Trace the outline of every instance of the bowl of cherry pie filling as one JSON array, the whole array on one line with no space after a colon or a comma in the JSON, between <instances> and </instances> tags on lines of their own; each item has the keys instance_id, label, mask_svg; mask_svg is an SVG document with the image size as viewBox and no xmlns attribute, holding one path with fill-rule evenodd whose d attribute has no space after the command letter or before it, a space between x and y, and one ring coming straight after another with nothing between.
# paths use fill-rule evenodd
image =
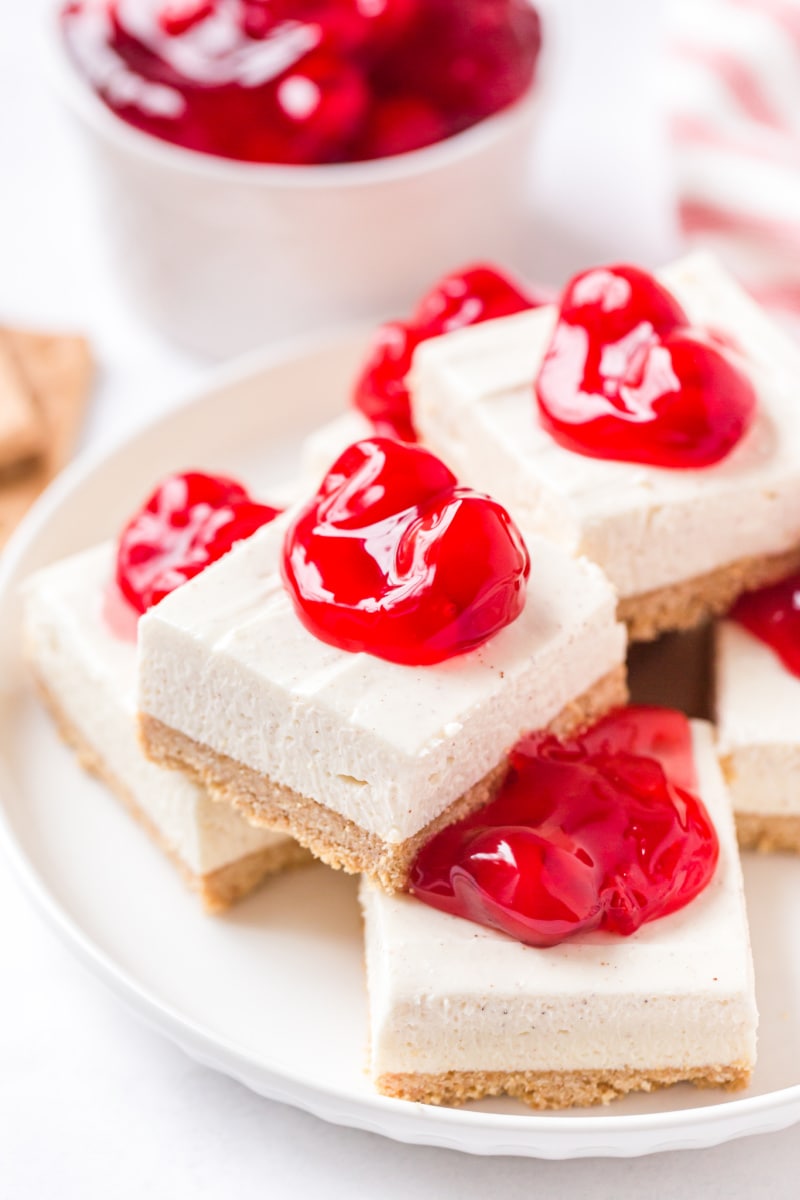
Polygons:
<instances>
[{"instance_id":1,"label":"bowl of cherry pie filling","mask_svg":"<svg viewBox=\"0 0 800 1200\"><path fill-rule=\"evenodd\" d=\"M517 259L530 224L525 195L541 38L539 19L529 0L67 0L58 5L51 30L55 84L87 136L101 228L106 229L119 280L137 309L171 340L212 357L238 353L275 338L408 307L429 279L460 261Z\"/></svg>"}]
</instances>

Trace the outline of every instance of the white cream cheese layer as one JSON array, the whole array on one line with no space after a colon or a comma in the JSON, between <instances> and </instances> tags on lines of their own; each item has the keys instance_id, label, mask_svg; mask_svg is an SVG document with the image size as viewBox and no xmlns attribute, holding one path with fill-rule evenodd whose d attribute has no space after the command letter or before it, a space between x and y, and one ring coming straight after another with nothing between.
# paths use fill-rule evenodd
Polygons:
<instances>
[{"instance_id":1,"label":"white cream cheese layer","mask_svg":"<svg viewBox=\"0 0 800 1200\"><path fill-rule=\"evenodd\" d=\"M740 866L728 798L714 753L710 726L692 722L700 792L717 829L721 851L718 867L708 887L683 910L647 924L628 939L597 932L545 949L525 946L505 935L437 911L406 895L388 896L364 879L360 892L366 923L366 949L373 1074L461 1071L550 1071L690 1068L754 1061L757 1018L752 964Z\"/></svg>"},{"instance_id":2,"label":"white cream cheese layer","mask_svg":"<svg viewBox=\"0 0 800 1200\"><path fill-rule=\"evenodd\" d=\"M751 376L758 398L758 417L747 435L723 462L704 469L673 470L591 458L561 448L540 425L532 386L554 329L557 308L550 306L473 327L422 343L415 354L411 380L414 421L424 440L468 484L493 493L525 528L535 529L599 563L625 598L701 575L742 558L780 553L800 544L800 350L711 258L695 254L656 275L680 302L692 322L723 334L741 349L736 361Z\"/></svg>"},{"instance_id":3,"label":"white cream cheese layer","mask_svg":"<svg viewBox=\"0 0 800 1200\"><path fill-rule=\"evenodd\" d=\"M256 851L288 840L284 835L253 828L225 805L212 802L205 792L176 771L161 768L148 761L139 746L136 727L136 645L113 635L103 616L104 592L113 574L113 546L109 543L79 554L39 572L27 583L25 601L25 634L29 654L37 672L64 713L159 832L165 842L193 874L207 874Z\"/></svg>"},{"instance_id":4,"label":"white cream cheese layer","mask_svg":"<svg viewBox=\"0 0 800 1200\"><path fill-rule=\"evenodd\" d=\"M719 755L724 759L735 812L780 816L800 814L800 680L785 668L773 650L734 621L721 621L715 630L715 714L717 723Z\"/></svg>"},{"instance_id":5,"label":"white cream cheese layer","mask_svg":"<svg viewBox=\"0 0 800 1200\"><path fill-rule=\"evenodd\" d=\"M147 613L139 624L141 710L193 739L322 804L392 844L407 840L497 765L523 732L547 725L568 704L624 660L625 634L615 621L614 591L598 568L540 540L528 540L532 563L526 606L520 617L479 649L432 667L411 667L390 663L368 654L346 652L316 639L301 623L282 584L279 567L287 518L279 518Z\"/></svg>"}]
</instances>

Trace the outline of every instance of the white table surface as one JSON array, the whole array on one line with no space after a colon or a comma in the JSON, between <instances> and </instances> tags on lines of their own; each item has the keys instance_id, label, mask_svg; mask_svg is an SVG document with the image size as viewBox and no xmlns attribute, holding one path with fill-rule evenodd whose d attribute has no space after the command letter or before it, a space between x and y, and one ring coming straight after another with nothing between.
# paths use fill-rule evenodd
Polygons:
<instances>
[{"instance_id":1,"label":"white table surface","mask_svg":"<svg viewBox=\"0 0 800 1200\"><path fill-rule=\"evenodd\" d=\"M82 1200L135 1197L304 1196L457 1197L526 1196L609 1198L795 1197L800 1163L800 1131L792 1129L699 1152L671 1153L644 1159L552 1162L471 1158L447 1151L398 1145L373 1135L337 1128L251 1094L239 1085L195 1064L131 1017L54 939L0 863L0 1198ZM103 253L101 231L93 227L88 183L72 130L47 88L35 46L48 0L0 0L0 320L81 328L91 335L101 364L101 378L84 440L88 443L117 435L168 403L204 366L168 346L134 320L118 296ZM654 83L662 6L621 0L548 0L558 11L550 33L557 68L534 169L541 223L531 251L542 277L554 280L587 263L623 257L656 264L675 251L668 167L660 132Z\"/></svg>"}]
</instances>

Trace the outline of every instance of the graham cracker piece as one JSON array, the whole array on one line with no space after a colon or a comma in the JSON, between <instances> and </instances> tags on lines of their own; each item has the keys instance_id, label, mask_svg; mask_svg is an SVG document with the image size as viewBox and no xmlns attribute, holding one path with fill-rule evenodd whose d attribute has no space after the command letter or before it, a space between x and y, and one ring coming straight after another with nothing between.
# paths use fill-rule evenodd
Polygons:
<instances>
[{"instance_id":1,"label":"graham cracker piece","mask_svg":"<svg viewBox=\"0 0 800 1200\"><path fill-rule=\"evenodd\" d=\"M92 374L92 361L87 341L79 336L51 334L0 327L0 346L13 362L40 416L45 440L44 448L24 472L16 471L0 482L0 549L4 545L13 530L41 492L67 462L72 454L86 406Z\"/></svg>"},{"instance_id":2,"label":"graham cracker piece","mask_svg":"<svg viewBox=\"0 0 800 1200\"><path fill-rule=\"evenodd\" d=\"M41 411L7 340L0 331L0 478L10 469L17 467L42 454L46 447L47 435Z\"/></svg>"}]
</instances>

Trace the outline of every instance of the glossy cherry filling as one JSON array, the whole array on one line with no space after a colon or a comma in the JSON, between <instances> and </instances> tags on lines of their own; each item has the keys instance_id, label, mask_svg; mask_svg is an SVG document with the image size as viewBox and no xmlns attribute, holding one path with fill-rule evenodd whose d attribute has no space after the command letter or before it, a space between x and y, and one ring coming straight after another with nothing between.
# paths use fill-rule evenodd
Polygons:
<instances>
[{"instance_id":1,"label":"glossy cherry filling","mask_svg":"<svg viewBox=\"0 0 800 1200\"><path fill-rule=\"evenodd\" d=\"M740 596L728 615L772 649L791 673L800 677L800 573L775 584Z\"/></svg>"},{"instance_id":2,"label":"glossy cherry filling","mask_svg":"<svg viewBox=\"0 0 800 1200\"><path fill-rule=\"evenodd\" d=\"M254 502L241 485L225 477L191 472L167 476L124 529L118 542L116 582L126 600L140 614L224 555L236 542L252 535L257 529L273 520L281 510Z\"/></svg>"},{"instance_id":3,"label":"glossy cherry filling","mask_svg":"<svg viewBox=\"0 0 800 1200\"><path fill-rule=\"evenodd\" d=\"M575 277L564 291L552 339L543 361L535 387L541 423L561 446L588 456L674 468L702 468L720 461L734 449L751 425L757 404L752 383L737 363L730 344L707 330L693 327L678 302L648 274L629 265L593 269Z\"/></svg>"},{"instance_id":4,"label":"glossy cherry filling","mask_svg":"<svg viewBox=\"0 0 800 1200\"><path fill-rule=\"evenodd\" d=\"M412 151L453 135L520 99L531 85L540 44L539 19L527 0L70 0L62 6L62 27L73 60L105 103L122 118L148 133L188 148L244 161L298 164L356 161Z\"/></svg>"},{"instance_id":5,"label":"glossy cherry filling","mask_svg":"<svg viewBox=\"0 0 800 1200\"><path fill-rule=\"evenodd\" d=\"M533 308L544 302L543 298L535 297L494 267L478 264L445 276L425 295L408 321L395 321L385 324L378 331L354 390L354 404L372 423L377 434L410 442L417 441L411 413L410 394L406 381L415 348L423 341L465 327Z\"/></svg>"},{"instance_id":6,"label":"glossy cherry filling","mask_svg":"<svg viewBox=\"0 0 800 1200\"><path fill-rule=\"evenodd\" d=\"M523 608L530 562L522 537L506 511L492 499L459 486L453 474L430 452L386 438L360 441L345 451L327 474L318 492L295 518L286 534L282 564L284 580L301 622L319 639L348 651L362 651L393 662L414 665L433 664L478 647L517 618Z\"/></svg>"},{"instance_id":7,"label":"glossy cherry filling","mask_svg":"<svg viewBox=\"0 0 800 1200\"><path fill-rule=\"evenodd\" d=\"M512 752L509 774L499 794L489 805L437 834L421 849L410 874L410 891L430 906L499 930L533 946L551 946L577 934L600 929L627 937L645 923L683 908L705 888L715 871L719 850L715 830L697 793L690 727L684 714L669 709L630 707L612 713L579 737L563 741L545 733L525 737Z\"/></svg>"}]
</instances>

